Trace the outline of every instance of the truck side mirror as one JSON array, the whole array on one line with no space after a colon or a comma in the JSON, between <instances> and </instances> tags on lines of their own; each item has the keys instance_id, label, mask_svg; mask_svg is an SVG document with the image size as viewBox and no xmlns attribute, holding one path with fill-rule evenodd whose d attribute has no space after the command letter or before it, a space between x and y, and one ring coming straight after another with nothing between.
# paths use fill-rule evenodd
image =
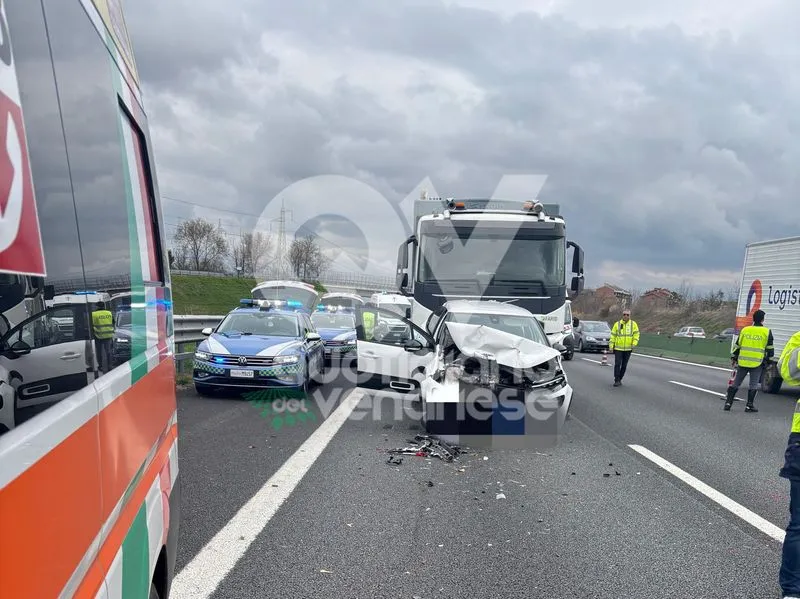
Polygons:
<instances>
[{"instance_id":1,"label":"truck side mirror","mask_svg":"<svg viewBox=\"0 0 800 599\"><path fill-rule=\"evenodd\" d=\"M578 275L583 275L584 271L584 252L581 247L574 242L568 240L567 247L573 247L574 249L572 265L572 272Z\"/></svg>"},{"instance_id":2,"label":"truck side mirror","mask_svg":"<svg viewBox=\"0 0 800 599\"><path fill-rule=\"evenodd\" d=\"M572 278L571 284L571 288L572 292L576 295L580 293L584 288L584 280L582 276L576 276Z\"/></svg>"}]
</instances>

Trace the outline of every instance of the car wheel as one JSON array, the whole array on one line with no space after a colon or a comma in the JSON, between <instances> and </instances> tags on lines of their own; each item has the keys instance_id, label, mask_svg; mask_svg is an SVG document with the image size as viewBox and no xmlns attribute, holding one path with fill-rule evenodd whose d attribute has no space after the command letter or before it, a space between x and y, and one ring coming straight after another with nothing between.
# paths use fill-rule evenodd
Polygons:
<instances>
[{"instance_id":1,"label":"car wheel","mask_svg":"<svg viewBox=\"0 0 800 599\"><path fill-rule=\"evenodd\" d=\"M204 396L208 396L212 395L212 388L206 384L195 383L195 389L198 395Z\"/></svg>"},{"instance_id":2,"label":"car wheel","mask_svg":"<svg viewBox=\"0 0 800 599\"><path fill-rule=\"evenodd\" d=\"M567 350L564 355L563 358L565 361L569 361L573 359L574 354L574 350L572 346L568 346Z\"/></svg>"},{"instance_id":3,"label":"car wheel","mask_svg":"<svg viewBox=\"0 0 800 599\"><path fill-rule=\"evenodd\" d=\"M585 351L582 339L578 341L578 352L581 353L585 353Z\"/></svg>"}]
</instances>

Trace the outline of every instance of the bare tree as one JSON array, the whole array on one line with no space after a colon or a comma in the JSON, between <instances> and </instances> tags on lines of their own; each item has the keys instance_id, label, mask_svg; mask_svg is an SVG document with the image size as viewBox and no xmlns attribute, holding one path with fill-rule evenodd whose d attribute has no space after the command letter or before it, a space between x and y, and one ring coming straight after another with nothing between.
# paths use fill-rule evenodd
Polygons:
<instances>
[{"instance_id":1,"label":"bare tree","mask_svg":"<svg viewBox=\"0 0 800 599\"><path fill-rule=\"evenodd\" d=\"M225 268L225 263L228 253L228 244L224 233L207 220L198 217L180 223L174 236L175 252L175 264L180 269L216 272L223 272Z\"/></svg>"},{"instance_id":2,"label":"bare tree","mask_svg":"<svg viewBox=\"0 0 800 599\"><path fill-rule=\"evenodd\" d=\"M322 251L316 240L313 236L295 238L291 244L289 251L289 261L295 276L305 280L319 278L327 267L329 262L328 258Z\"/></svg>"}]
</instances>

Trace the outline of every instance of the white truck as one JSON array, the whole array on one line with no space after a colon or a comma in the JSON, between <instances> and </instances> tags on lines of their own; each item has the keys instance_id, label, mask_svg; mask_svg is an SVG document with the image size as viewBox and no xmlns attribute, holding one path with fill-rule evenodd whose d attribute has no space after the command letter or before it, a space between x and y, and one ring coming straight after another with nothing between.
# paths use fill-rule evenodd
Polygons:
<instances>
[{"instance_id":1,"label":"white truck","mask_svg":"<svg viewBox=\"0 0 800 599\"><path fill-rule=\"evenodd\" d=\"M782 382L777 366L777 361L788 339L800 329L800 236L752 243L746 246L735 323L735 335L744 327L751 324L753 313L761 308L765 313L765 324L773 333L775 354L762 375L761 388L764 393L779 393Z\"/></svg>"},{"instance_id":2,"label":"white truck","mask_svg":"<svg viewBox=\"0 0 800 599\"><path fill-rule=\"evenodd\" d=\"M428 196L424 191L414 205L414 234L401 244L398 251L396 279L399 292L411 298L411 321L426 330L429 317L450 300L493 300L515 304L529 311L541 322L551 344L562 343L562 354L569 360L573 354L571 328L573 318L567 318L567 252L573 247L571 291L575 296L582 291L584 252L578 245L566 239L566 224L558 205L497 199L448 199Z\"/></svg>"}]
</instances>

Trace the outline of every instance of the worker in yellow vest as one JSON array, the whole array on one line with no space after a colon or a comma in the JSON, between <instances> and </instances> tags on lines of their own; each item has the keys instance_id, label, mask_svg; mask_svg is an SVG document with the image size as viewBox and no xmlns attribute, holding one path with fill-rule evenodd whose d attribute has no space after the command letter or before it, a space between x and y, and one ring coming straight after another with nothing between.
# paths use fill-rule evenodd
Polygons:
<instances>
[{"instance_id":1,"label":"worker in yellow vest","mask_svg":"<svg viewBox=\"0 0 800 599\"><path fill-rule=\"evenodd\" d=\"M638 346L640 335L638 325L635 321L631 320L631 311L627 308L623 310L622 319L614 324L611 330L609 345L609 350L613 351L615 361L614 366L614 387L621 386L623 378L626 372L629 360L634 348Z\"/></svg>"},{"instance_id":2,"label":"worker in yellow vest","mask_svg":"<svg viewBox=\"0 0 800 599\"><path fill-rule=\"evenodd\" d=\"M113 318L112 312L107 309L104 302L98 302L95 309L92 313L92 325L99 368L102 373L106 373L111 370L112 356L112 341L114 333Z\"/></svg>"},{"instance_id":3,"label":"worker in yellow vest","mask_svg":"<svg viewBox=\"0 0 800 599\"><path fill-rule=\"evenodd\" d=\"M741 330L735 343L732 358L736 364L736 375L727 390L726 400L723 409L729 411L733 403L735 396L745 377L749 375L749 388L745 412L758 412L754 404L766 360L774 355L774 342L773 335L770 329L764 326L765 311L758 310L753 313L753 324L745 327Z\"/></svg>"},{"instance_id":4,"label":"worker in yellow vest","mask_svg":"<svg viewBox=\"0 0 800 599\"><path fill-rule=\"evenodd\" d=\"M789 437L784 459L784 465L778 475L790 481L790 518L782 549L782 560L779 575L779 583L784 597L800 597L800 398L796 403ZM800 332L796 332L790 339L784 348L779 360L779 370L784 383L791 387L800 387Z\"/></svg>"}]
</instances>

